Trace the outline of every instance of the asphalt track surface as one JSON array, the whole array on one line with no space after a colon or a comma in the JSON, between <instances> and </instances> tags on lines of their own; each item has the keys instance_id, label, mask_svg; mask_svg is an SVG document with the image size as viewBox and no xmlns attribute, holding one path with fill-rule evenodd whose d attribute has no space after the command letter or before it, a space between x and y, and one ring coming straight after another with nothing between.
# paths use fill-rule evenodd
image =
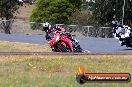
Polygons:
<instances>
[{"instance_id":1,"label":"asphalt track surface","mask_svg":"<svg viewBox=\"0 0 132 87\"><path fill-rule=\"evenodd\" d=\"M102 38L86 37L77 37L78 41L79 40L81 47L85 50L90 51L88 52L95 54L93 53L97 54L95 53L105 54L103 53L108 54L114 54L116 53L125 54L123 53L127 54L125 53L130 54L132 54L132 48L128 48L124 46L123 47L121 46L120 45L118 41L119 40L117 40L113 38ZM11 34L6 34L0 33L0 41L4 41L19 42L29 43L38 44L42 44L40 45L47 43L46 39L45 41L45 36L41 35L27 35Z\"/></svg>"}]
</instances>

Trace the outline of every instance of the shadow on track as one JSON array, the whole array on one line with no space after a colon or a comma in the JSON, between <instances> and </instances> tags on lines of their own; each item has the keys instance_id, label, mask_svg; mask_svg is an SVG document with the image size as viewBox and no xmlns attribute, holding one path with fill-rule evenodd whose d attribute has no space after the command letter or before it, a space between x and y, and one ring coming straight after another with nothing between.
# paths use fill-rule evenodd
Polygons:
<instances>
[{"instance_id":1,"label":"shadow on track","mask_svg":"<svg viewBox=\"0 0 132 87\"><path fill-rule=\"evenodd\" d=\"M122 49L126 51L128 50L132 50L132 48L127 48L129 49L125 48L127 49Z\"/></svg>"}]
</instances>

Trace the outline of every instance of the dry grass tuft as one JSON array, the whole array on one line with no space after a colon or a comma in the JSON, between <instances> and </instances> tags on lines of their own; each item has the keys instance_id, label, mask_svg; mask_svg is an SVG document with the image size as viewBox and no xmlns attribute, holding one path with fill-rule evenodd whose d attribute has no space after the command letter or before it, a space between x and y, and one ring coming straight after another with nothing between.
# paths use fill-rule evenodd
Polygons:
<instances>
[{"instance_id":1,"label":"dry grass tuft","mask_svg":"<svg viewBox=\"0 0 132 87\"><path fill-rule=\"evenodd\" d=\"M4 41L0 41L0 52L51 52L51 51L50 47L46 44L42 45L34 44L27 43L13 42Z\"/></svg>"},{"instance_id":2,"label":"dry grass tuft","mask_svg":"<svg viewBox=\"0 0 132 87\"><path fill-rule=\"evenodd\" d=\"M83 85L81 85L76 82L75 73L79 72L78 71L78 67L81 66L85 68L87 73L131 73L132 75L132 62L131 55L126 55L122 56L118 55L111 55L107 56L107 55L98 56L94 55L80 56L71 56L65 55L67 56L55 55L38 55L22 56L18 55L10 56L0 56L0 74L1 78L0 79L0 83L2 87L11 87L9 86L16 87L22 87L20 86L29 87L131 87L132 83L132 82L128 83L103 83L90 83Z\"/></svg>"}]
</instances>

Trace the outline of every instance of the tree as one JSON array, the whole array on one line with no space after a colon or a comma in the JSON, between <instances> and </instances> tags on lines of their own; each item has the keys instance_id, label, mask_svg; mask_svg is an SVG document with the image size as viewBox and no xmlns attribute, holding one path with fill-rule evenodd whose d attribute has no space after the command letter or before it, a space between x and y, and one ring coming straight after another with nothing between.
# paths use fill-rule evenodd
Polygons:
<instances>
[{"instance_id":1,"label":"tree","mask_svg":"<svg viewBox=\"0 0 132 87\"><path fill-rule=\"evenodd\" d=\"M125 11L125 15L124 19L126 23L127 24L131 26L132 28L132 0L126 0Z\"/></svg>"},{"instance_id":2,"label":"tree","mask_svg":"<svg viewBox=\"0 0 132 87\"><path fill-rule=\"evenodd\" d=\"M109 23L110 24L114 17L115 18L118 20L121 20L122 18L122 10L123 0L95 0L93 1L95 2L90 5L91 7L90 11L91 10L93 14L93 19L97 21L102 25L105 25ZM126 0L125 11L125 17L124 19L126 23L128 21L126 20L131 20L132 23L132 6L131 8L132 4L132 1L130 0Z\"/></svg>"},{"instance_id":3,"label":"tree","mask_svg":"<svg viewBox=\"0 0 132 87\"><path fill-rule=\"evenodd\" d=\"M10 28L11 20L14 16L13 14L14 14L19 7L17 6L20 5L19 1L17 0L0 0L0 17L2 17L2 20L8 20L6 21L2 21L3 27L6 34L10 34L11 33L10 30L11 26Z\"/></svg>"},{"instance_id":4,"label":"tree","mask_svg":"<svg viewBox=\"0 0 132 87\"><path fill-rule=\"evenodd\" d=\"M90 24L92 15L90 11L88 10L84 10L82 11L78 11L74 13L72 18L71 18L73 23L78 25L81 26L86 26Z\"/></svg>"},{"instance_id":5,"label":"tree","mask_svg":"<svg viewBox=\"0 0 132 87\"><path fill-rule=\"evenodd\" d=\"M77 8L80 9L84 0L68 0L69 2Z\"/></svg>"},{"instance_id":6,"label":"tree","mask_svg":"<svg viewBox=\"0 0 132 87\"><path fill-rule=\"evenodd\" d=\"M30 17L30 21L35 22L49 22L54 24L61 23L67 24L70 23L70 19L69 19L72 15L73 13L80 9L81 5L81 0L39 0L37 1L37 5L36 10L35 8L31 16Z\"/></svg>"}]
</instances>

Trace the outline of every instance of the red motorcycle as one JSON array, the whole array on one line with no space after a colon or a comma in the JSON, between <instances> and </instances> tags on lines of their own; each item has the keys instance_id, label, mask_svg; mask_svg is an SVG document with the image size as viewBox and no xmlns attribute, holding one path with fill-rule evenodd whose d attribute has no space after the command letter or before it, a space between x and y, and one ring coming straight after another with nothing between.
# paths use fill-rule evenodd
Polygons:
<instances>
[{"instance_id":1,"label":"red motorcycle","mask_svg":"<svg viewBox=\"0 0 132 87\"><path fill-rule=\"evenodd\" d=\"M48 42L48 44L52 49L52 51L57 52L74 52L74 51L71 40L70 39L67 34L62 33L62 32L57 31L53 32L54 31L50 32L50 35L49 35L52 39L51 38Z\"/></svg>"},{"instance_id":2,"label":"red motorcycle","mask_svg":"<svg viewBox=\"0 0 132 87\"><path fill-rule=\"evenodd\" d=\"M58 26L55 28L51 28L49 23L44 23L43 25L43 29L46 33L46 40L48 40L48 44L52 49L52 51L57 52L83 52L83 49L80 47L79 42L79 41L74 38L73 37L70 33L64 31L66 30L62 27Z\"/></svg>"}]
</instances>

